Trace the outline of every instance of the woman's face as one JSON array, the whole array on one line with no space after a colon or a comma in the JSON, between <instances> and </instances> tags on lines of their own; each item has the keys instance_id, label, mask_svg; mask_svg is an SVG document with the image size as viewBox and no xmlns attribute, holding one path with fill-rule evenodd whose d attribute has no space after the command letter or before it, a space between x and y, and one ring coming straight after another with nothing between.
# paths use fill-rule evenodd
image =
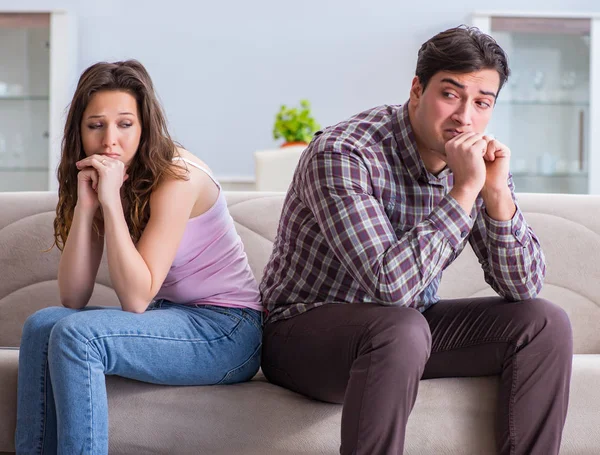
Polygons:
<instances>
[{"instance_id":1,"label":"woman's face","mask_svg":"<svg viewBox=\"0 0 600 455\"><path fill-rule=\"evenodd\" d=\"M129 92L112 90L114 91L101 91L93 94L83 114L81 125L81 133L83 146L86 156L98 154L122 161L125 165L129 165L136 153L140 142L142 128L136 99Z\"/></svg>"}]
</instances>

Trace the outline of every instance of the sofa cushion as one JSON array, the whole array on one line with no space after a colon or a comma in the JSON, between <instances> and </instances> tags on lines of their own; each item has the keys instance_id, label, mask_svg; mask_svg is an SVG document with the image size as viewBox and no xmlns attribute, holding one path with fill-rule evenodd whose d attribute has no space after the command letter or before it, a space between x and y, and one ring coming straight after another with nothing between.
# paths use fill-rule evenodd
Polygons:
<instances>
[{"instance_id":1,"label":"sofa cushion","mask_svg":"<svg viewBox=\"0 0 600 455\"><path fill-rule=\"evenodd\" d=\"M153 385L116 377L109 377L107 383L109 398L110 451L112 455L139 453L167 454L171 455L204 453L218 455L248 455L339 454L341 406L317 402L269 383L259 373L251 382L236 385L197 387L174 387ZM498 382L496 377L436 379L421 381L418 396L407 427L405 454L449 454L478 455L494 453L493 440L494 403ZM600 446L600 429L597 422L600 411L600 355L576 355L574 359L569 411L560 455L597 454ZM14 451L13 435L16 400L17 350L0 350L0 441L0 451Z\"/></svg>"}]
</instances>

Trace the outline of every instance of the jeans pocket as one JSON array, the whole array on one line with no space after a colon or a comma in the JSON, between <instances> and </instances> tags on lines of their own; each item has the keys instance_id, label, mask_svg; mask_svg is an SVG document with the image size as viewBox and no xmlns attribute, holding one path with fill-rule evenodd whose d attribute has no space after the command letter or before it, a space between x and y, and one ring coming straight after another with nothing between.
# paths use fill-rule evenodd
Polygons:
<instances>
[{"instance_id":1,"label":"jeans pocket","mask_svg":"<svg viewBox=\"0 0 600 455\"><path fill-rule=\"evenodd\" d=\"M260 367L262 343L259 343L258 346L250 357L243 363L239 366L229 371L218 384L220 385L244 382L249 380L256 375Z\"/></svg>"},{"instance_id":2,"label":"jeans pocket","mask_svg":"<svg viewBox=\"0 0 600 455\"><path fill-rule=\"evenodd\" d=\"M262 312L256 310L250 309L243 309L243 317L262 333L263 327Z\"/></svg>"},{"instance_id":3,"label":"jeans pocket","mask_svg":"<svg viewBox=\"0 0 600 455\"><path fill-rule=\"evenodd\" d=\"M230 319L237 324L241 322L242 318L241 311L235 308L222 307L214 305L196 305L197 308L203 308L208 309L216 313L226 316Z\"/></svg>"}]
</instances>

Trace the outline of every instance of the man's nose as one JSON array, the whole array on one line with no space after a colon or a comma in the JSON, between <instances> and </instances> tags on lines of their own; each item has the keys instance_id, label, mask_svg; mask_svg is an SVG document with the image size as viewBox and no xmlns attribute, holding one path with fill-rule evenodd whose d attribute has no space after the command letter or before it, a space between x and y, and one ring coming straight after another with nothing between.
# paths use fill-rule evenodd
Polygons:
<instances>
[{"instance_id":1,"label":"man's nose","mask_svg":"<svg viewBox=\"0 0 600 455\"><path fill-rule=\"evenodd\" d=\"M470 125L472 122L472 107L467 103L463 103L457 109L452 116L452 120L456 122L457 124L462 125Z\"/></svg>"}]
</instances>

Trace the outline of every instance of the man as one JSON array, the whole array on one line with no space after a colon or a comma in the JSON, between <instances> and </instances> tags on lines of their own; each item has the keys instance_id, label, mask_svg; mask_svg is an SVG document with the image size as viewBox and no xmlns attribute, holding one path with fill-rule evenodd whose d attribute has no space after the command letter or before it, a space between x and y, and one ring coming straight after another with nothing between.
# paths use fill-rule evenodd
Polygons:
<instances>
[{"instance_id":1,"label":"man","mask_svg":"<svg viewBox=\"0 0 600 455\"><path fill-rule=\"evenodd\" d=\"M302 156L284 204L277 239L260 288L268 314L264 332L262 368L269 381L319 400L342 404L341 454L402 454L408 416L414 404L420 379L444 377L501 375L497 406L496 439L498 454L557 455L567 410L572 354L572 332L566 312L550 302L537 298L545 273L544 257L537 239L517 205L509 169L510 149L484 133L499 93L510 72L505 54L493 39L474 28L458 27L436 35L421 46L408 102L402 106L384 106L366 111L317 134ZM460 254L468 241L478 257L487 281L500 297L438 301L437 290L443 270Z\"/></svg>"}]
</instances>

